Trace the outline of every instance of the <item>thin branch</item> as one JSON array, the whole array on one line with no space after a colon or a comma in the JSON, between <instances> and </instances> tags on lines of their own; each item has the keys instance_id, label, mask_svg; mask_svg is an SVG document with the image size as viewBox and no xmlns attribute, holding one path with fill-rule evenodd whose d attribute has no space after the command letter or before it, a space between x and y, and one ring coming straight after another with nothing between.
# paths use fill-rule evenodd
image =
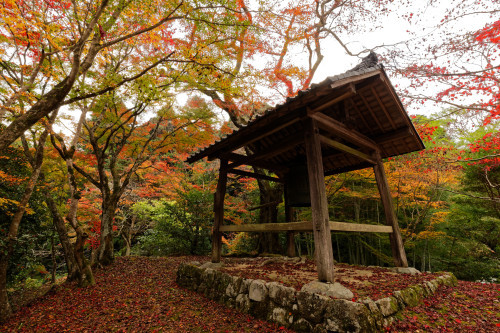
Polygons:
<instances>
[{"instance_id":1,"label":"thin branch","mask_svg":"<svg viewBox=\"0 0 500 333\"><path fill-rule=\"evenodd\" d=\"M125 79L113 86L110 86L104 89L85 95L72 98L63 102L62 105L70 104L81 100L98 96L104 94L113 90L121 86L126 83L137 79L145 74L160 64L168 60L168 58L172 56L175 52L174 51L146 68L142 71L136 75Z\"/></svg>"}]
</instances>

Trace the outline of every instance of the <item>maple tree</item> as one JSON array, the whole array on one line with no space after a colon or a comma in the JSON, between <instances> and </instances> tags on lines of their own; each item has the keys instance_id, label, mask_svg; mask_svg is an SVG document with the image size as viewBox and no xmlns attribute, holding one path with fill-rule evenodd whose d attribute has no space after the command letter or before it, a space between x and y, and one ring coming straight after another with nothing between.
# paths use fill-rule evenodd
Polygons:
<instances>
[{"instance_id":1,"label":"maple tree","mask_svg":"<svg viewBox=\"0 0 500 333\"><path fill-rule=\"evenodd\" d=\"M57 234L66 262L69 280L92 284L94 274L86 257L91 250L94 261L104 264L114 261L114 239L122 237L126 256L146 243L157 244L161 239L148 238L154 232L162 232L162 239L180 246L174 252L202 253L206 248L210 230L211 201L217 164L207 162L188 167L182 162L188 154L236 128L242 127L269 107L309 87L323 60L325 43L333 41L350 56L357 56L348 43L351 33L376 29L393 6L391 0L378 0L374 2L317 0L276 2L224 1L74 1L8 0L0 5L3 20L0 26L0 122L0 145L2 152L21 144L35 172L20 174L8 167L0 169L0 182L7 185L0 198L0 207L9 219L18 211L12 225L19 227L23 210L30 211L28 194L21 200L20 190L34 191L36 180L47 191L46 200ZM387 161L388 179L396 204L398 216L413 265L425 270L452 269L468 279L487 278L497 274L494 265L498 263L498 172L500 165L498 65L500 27L495 6L472 1L456 1L446 10L432 37L427 36L380 48L389 73L404 77L410 85L397 87L411 107L431 100L447 108L431 118L417 117L415 121L428 150ZM333 219L379 223L382 218L372 171L363 170L328 178L329 202ZM226 223L275 222L283 218L282 188L271 183L230 176L228 187ZM383 265L388 262L387 239L376 235L334 234L339 261ZM284 242L283 237L265 235L258 240L247 235L226 233L223 240L228 252L279 252ZM60 107L63 113L79 114L72 139L48 129L45 118ZM494 19L472 29L465 28L450 32L463 18L475 15ZM312 238L305 235L294 238L300 253L313 254ZM173 95L184 92L190 96L186 106L175 107ZM7 312L4 279L1 286L2 320ZM417 23L426 13L416 12L407 15L408 22ZM229 121L215 120L217 107L229 117ZM36 142L43 131L51 143ZM42 153L48 155L43 164L34 157ZM478 131L469 132L471 118ZM168 223L161 222L159 215L168 216ZM159 202L151 214L148 205ZM308 218L306 210L296 213Z\"/></svg>"},{"instance_id":2,"label":"maple tree","mask_svg":"<svg viewBox=\"0 0 500 333\"><path fill-rule=\"evenodd\" d=\"M113 245L113 225L118 203L128 186L132 178L138 169L147 167L157 158L159 153L171 150L182 153L182 145L191 140L198 134L203 135L203 131L197 131L200 119L187 119L175 114L168 103L159 105L161 110L154 119L142 123L140 119L151 105L148 99L138 100L130 107L125 106L122 100L112 95L91 109L92 115L90 120L83 119L86 144L92 155L92 160L88 160L86 155L84 160L78 161L74 164L74 168L88 180L91 184L99 189L102 200L102 209L100 223L100 238L97 261L102 264L110 264L114 258Z\"/></svg>"},{"instance_id":3,"label":"maple tree","mask_svg":"<svg viewBox=\"0 0 500 333\"><path fill-rule=\"evenodd\" d=\"M70 145L67 147L65 142L61 135L55 133L51 133L51 144L63 159L66 166L67 183L69 188L69 206L65 218L63 219L52 196L49 194L46 201L51 213L54 225L57 231L64 249L66 262L68 273L68 281L78 280L80 285L82 286L95 284L91 268L83 252L83 248L89 236L87 231L82 226L77 219L77 213L79 201L81 197L73 161L77 145L81 135L82 126L87 112L82 112ZM74 245L70 243L67 230L65 225L65 221L70 225L72 229L76 234L76 240ZM55 138L57 138L59 145L56 142Z\"/></svg>"},{"instance_id":4,"label":"maple tree","mask_svg":"<svg viewBox=\"0 0 500 333\"><path fill-rule=\"evenodd\" d=\"M411 39L384 52L385 60L390 63L388 67L389 71L408 80L408 84L404 84L399 88L405 102L413 108L436 107L444 108L448 111L439 115L443 119L457 114L468 118L479 117L482 121L478 125L486 128L490 124L489 132L483 133L485 141L490 143L484 146L484 151L492 149L489 136L494 135L500 118L498 81L500 73L500 22L496 17L498 10L494 3L470 1L453 1L437 19L441 19L424 36L414 32ZM424 20L424 14L417 12L407 15L408 22L415 23ZM471 25L472 18L476 18L481 25ZM438 6L440 2L429 2L429 7ZM499 153L493 152L487 158L497 157ZM473 149L479 149L478 141ZM461 26L460 30L455 28Z\"/></svg>"},{"instance_id":5,"label":"maple tree","mask_svg":"<svg viewBox=\"0 0 500 333\"><path fill-rule=\"evenodd\" d=\"M230 22L232 16L225 15L226 1L201 3L174 1L131 2L120 0L64 2L42 1L11 1L3 2L0 9L3 17L2 26L2 75L1 85L4 97L1 109L0 118L10 123L0 134L0 148L5 148L17 139L26 130L52 111L63 105L67 105L106 93L141 78L153 70L158 70L158 86L162 84L161 76L171 78L172 72L183 73L187 64L198 66L198 62L193 56L202 45L194 48L184 43L182 26L191 22L210 22L221 17L209 15L221 10ZM110 69L115 73L122 73L119 77L105 72ZM221 24L213 22L215 26L233 25L228 22ZM110 59L116 60L113 69L109 65ZM180 65L177 69L170 68L169 63ZM213 39L217 42L217 34L211 34ZM177 38L173 35L177 31L181 33Z\"/></svg>"},{"instance_id":6,"label":"maple tree","mask_svg":"<svg viewBox=\"0 0 500 333\"><path fill-rule=\"evenodd\" d=\"M35 154L31 153L26 143L26 139L24 137L24 151L32 170L31 174L24 189L24 191L17 205L16 210L12 217L8 228L1 240L0 253L0 318L5 318L9 316L11 312L6 289L8 264L10 258L13 252L22 218L26 212L29 201L32 195L40 175L44 156L45 143L51 130L51 127L57 116L57 111L52 113L45 128L37 140Z\"/></svg>"}]
</instances>

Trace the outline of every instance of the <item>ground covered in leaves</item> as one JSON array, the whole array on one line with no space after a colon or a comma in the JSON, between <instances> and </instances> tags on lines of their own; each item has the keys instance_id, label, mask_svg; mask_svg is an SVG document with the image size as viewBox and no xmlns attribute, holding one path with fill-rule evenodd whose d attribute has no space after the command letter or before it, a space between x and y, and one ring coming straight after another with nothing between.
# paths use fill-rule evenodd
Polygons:
<instances>
[{"instance_id":1,"label":"ground covered in leaves","mask_svg":"<svg viewBox=\"0 0 500 333\"><path fill-rule=\"evenodd\" d=\"M27 306L20 304L19 309L8 322L0 326L0 332L194 332L280 332L289 330L222 306L196 293L178 287L175 282L177 267L181 262L196 261L208 261L207 257L150 258L140 257L120 257L112 266L96 271L96 287L80 288L73 284L62 284ZM401 319L396 321L387 331L396 332L500 332L500 285L475 283L460 281L458 287L441 286L439 290L417 307L408 308L400 314ZM355 293L356 297L369 296L374 300L387 296L393 291L436 277L430 274L415 276L395 274L382 268L370 267L359 267L336 264L337 279ZM225 258L225 270L229 273L249 278L279 281L299 289L305 283L314 279L316 272L314 262L306 260L287 263L267 258L245 259Z\"/></svg>"},{"instance_id":2,"label":"ground covered in leaves","mask_svg":"<svg viewBox=\"0 0 500 333\"><path fill-rule=\"evenodd\" d=\"M7 322L0 326L0 332L156 332L265 332L288 331L283 328L224 307L196 293L178 287L175 282L177 268L181 261L201 260L193 257L169 258L121 257L110 267L96 271L96 287L80 288L73 284L63 284L37 300L29 306L23 307Z\"/></svg>"},{"instance_id":3,"label":"ground covered in leaves","mask_svg":"<svg viewBox=\"0 0 500 333\"><path fill-rule=\"evenodd\" d=\"M417 275L401 274L393 272L385 268L370 266L356 266L344 264L335 264L335 280L354 292L354 301L362 297L369 297L374 300L386 297L391 296L394 291L403 289L410 286L434 279L441 274L436 274L424 273ZM276 281L299 290L307 283L317 279L317 272L315 262L309 259L293 260L288 260L278 257L265 258L259 257L257 258L227 258L223 259L224 266L222 270L231 275L240 276L252 279L261 279L267 281Z\"/></svg>"},{"instance_id":4,"label":"ground covered in leaves","mask_svg":"<svg viewBox=\"0 0 500 333\"><path fill-rule=\"evenodd\" d=\"M405 309L401 314L402 319L395 322L387 331L394 332L500 332L500 284L487 284L462 281L458 281L458 286L454 287L441 286L434 295L425 299L423 303L415 307Z\"/></svg>"},{"instance_id":5,"label":"ground covered in leaves","mask_svg":"<svg viewBox=\"0 0 500 333\"><path fill-rule=\"evenodd\" d=\"M441 286L433 296L428 297L419 306L405 309L399 316L400 318L386 331L395 332L500 332L500 285L460 281L457 287ZM433 279L442 274L436 273L432 274L424 273L418 275L400 274L392 272L385 268L375 267L354 266L345 264L335 264L336 281L350 289L355 294L355 299L367 296L374 300L391 296L393 291L400 290L419 283ZM254 279L260 279L268 281L277 281L300 290L304 284L316 279L316 267L314 261L308 260L295 261L278 258L225 258L223 270L229 274Z\"/></svg>"}]
</instances>

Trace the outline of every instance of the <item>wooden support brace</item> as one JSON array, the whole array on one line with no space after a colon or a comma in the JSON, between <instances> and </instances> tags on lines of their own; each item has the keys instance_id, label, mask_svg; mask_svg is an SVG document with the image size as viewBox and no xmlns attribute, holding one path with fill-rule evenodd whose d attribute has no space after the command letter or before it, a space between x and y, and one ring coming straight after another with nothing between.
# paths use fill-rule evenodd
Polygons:
<instances>
[{"instance_id":1,"label":"wooden support brace","mask_svg":"<svg viewBox=\"0 0 500 333\"><path fill-rule=\"evenodd\" d=\"M248 156L239 154L233 153L225 153L222 157L230 161L238 162L239 163L230 164L227 169L231 169L235 168L240 165L245 164L254 167L261 168L275 172L279 172L286 169L286 167L284 167L269 163L266 161L251 161L245 160L245 162L240 163L242 160L248 158L246 157Z\"/></svg>"},{"instance_id":2,"label":"wooden support brace","mask_svg":"<svg viewBox=\"0 0 500 333\"><path fill-rule=\"evenodd\" d=\"M315 108L310 111L311 113L315 113L325 109L331 106L340 102L341 101L351 97L356 94L356 93L355 89L353 84L349 85L349 90L345 93L334 99Z\"/></svg>"},{"instance_id":3,"label":"wooden support brace","mask_svg":"<svg viewBox=\"0 0 500 333\"><path fill-rule=\"evenodd\" d=\"M273 206L277 206L283 201L281 200L277 200L279 201L270 202L260 205L248 208L248 211L251 211L267 207Z\"/></svg>"},{"instance_id":4,"label":"wooden support brace","mask_svg":"<svg viewBox=\"0 0 500 333\"><path fill-rule=\"evenodd\" d=\"M272 232L295 231L313 231L312 222L307 221L305 222L297 222L275 223L262 223L250 224L230 225L226 225L222 226L220 230L226 232Z\"/></svg>"},{"instance_id":5,"label":"wooden support brace","mask_svg":"<svg viewBox=\"0 0 500 333\"><path fill-rule=\"evenodd\" d=\"M384 129L379 120L376 116L373 110L370 106L368 102L365 97L361 94L359 94L359 95L365 106L368 110L370 114L378 126L381 131L384 131Z\"/></svg>"},{"instance_id":6,"label":"wooden support brace","mask_svg":"<svg viewBox=\"0 0 500 333\"><path fill-rule=\"evenodd\" d=\"M276 145L272 148L267 148L264 152L258 153L248 156L239 155L242 156L237 160L230 164L229 167L231 169L241 165L252 165L252 163L275 156L290 150L294 148L298 145L302 143L303 139L299 136L295 137L292 137L285 141L280 143L279 145Z\"/></svg>"},{"instance_id":7,"label":"wooden support brace","mask_svg":"<svg viewBox=\"0 0 500 333\"><path fill-rule=\"evenodd\" d=\"M267 127L263 127L259 133L260 134L254 134L251 139L239 142L231 146L231 150L237 149L241 147L250 145L250 144L270 135L275 133L301 120L299 117L297 117L285 122L278 126L275 126L271 128ZM196 157L196 159L188 159L187 162L191 163L208 155L208 160L212 160L217 157L208 153L203 153ZM228 139L225 144L230 145L231 140Z\"/></svg>"},{"instance_id":8,"label":"wooden support brace","mask_svg":"<svg viewBox=\"0 0 500 333\"><path fill-rule=\"evenodd\" d=\"M324 176L320 137L318 127L314 119L310 119L306 125L305 136L304 134L310 190L313 229L313 233L315 244L315 255L319 281L334 282L334 267L333 254L329 221L328 206Z\"/></svg>"},{"instance_id":9,"label":"wooden support brace","mask_svg":"<svg viewBox=\"0 0 500 333\"><path fill-rule=\"evenodd\" d=\"M236 169L230 169L229 168L228 173L235 174L243 176L255 178L259 179L263 179L275 182L284 182L280 178L269 176L263 174L252 172Z\"/></svg>"},{"instance_id":10,"label":"wooden support brace","mask_svg":"<svg viewBox=\"0 0 500 333\"><path fill-rule=\"evenodd\" d=\"M223 224L224 216L224 199L226 190L227 178L227 169L228 161L224 159L220 160L219 180L218 178L217 188L214 197L214 223L212 237L212 256L211 261L214 263L218 263L221 259L222 243L222 239L221 228Z\"/></svg>"},{"instance_id":11,"label":"wooden support brace","mask_svg":"<svg viewBox=\"0 0 500 333\"><path fill-rule=\"evenodd\" d=\"M384 103L381 100L374 86L371 86L371 90L377 101L379 105L382 109L387 118L391 125L393 129L396 129L396 126Z\"/></svg>"},{"instance_id":12,"label":"wooden support brace","mask_svg":"<svg viewBox=\"0 0 500 333\"><path fill-rule=\"evenodd\" d=\"M339 142L322 135L320 135L320 140L327 145L336 149L347 153L355 156L365 161L375 164L375 161L367 154L343 144Z\"/></svg>"},{"instance_id":13,"label":"wooden support brace","mask_svg":"<svg viewBox=\"0 0 500 333\"><path fill-rule=\"evenodd\" d=\"M379 149L377 144L372 140L364 135L346 127L345 125L334 119L324 114L320 113L315 113L310 116L317 122L318 126L330 133L343 139L359 147L365 148L374 151L378 151Z\"/></svg>"},{"instance_id":14,"label":"wooden support brace","mask_svg":"<svg viewBox=\"0 0 500 333\"><path fill-rule=\"evenodd\" d=\"M386 224L392 227L393 231L389 236L390 238L391 248L394 260L395 267L408 267L408 265L404 246L396 216L393 206L392 198L380 154L376 153L374 157L377 163L373 166L375 177L386 217Z\"/></svg>"},{"instance_id":15,"label":"wooden support brace","mask_svg":"<svg viewBox=\"0 0 500 333\"><path fill-rule=\"evenodd\" d=\"M402 140L407 137L411 137L415 135L414 134L408 127L402 127L404 128L397 129L394 131L380 135L379 135L373 138L380 145L390 142L401 140Z\"/></svg>"}]
</instances>

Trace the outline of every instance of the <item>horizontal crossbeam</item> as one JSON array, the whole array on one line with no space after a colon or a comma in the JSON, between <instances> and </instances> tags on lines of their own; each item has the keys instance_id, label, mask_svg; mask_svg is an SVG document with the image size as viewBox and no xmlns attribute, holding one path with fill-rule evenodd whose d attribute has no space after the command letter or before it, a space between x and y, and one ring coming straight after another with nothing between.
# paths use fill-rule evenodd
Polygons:
<instances>
[{"instance_id":1,"label":"horizontal crossbeam","mask_svg":"<svg viewBox=\"0 0 500 333\"><path fill-rule=\"evenodd\" d=\"M255 224L227 225L220 226L220 231L229 232L270 232L293 231L313 231L313 226L312 222L306 221L304 222L271 223ZM331 231L360 232L392 233L392 227L390 226L365 224L329 221Z\"/></svg>"}]
</instances>

